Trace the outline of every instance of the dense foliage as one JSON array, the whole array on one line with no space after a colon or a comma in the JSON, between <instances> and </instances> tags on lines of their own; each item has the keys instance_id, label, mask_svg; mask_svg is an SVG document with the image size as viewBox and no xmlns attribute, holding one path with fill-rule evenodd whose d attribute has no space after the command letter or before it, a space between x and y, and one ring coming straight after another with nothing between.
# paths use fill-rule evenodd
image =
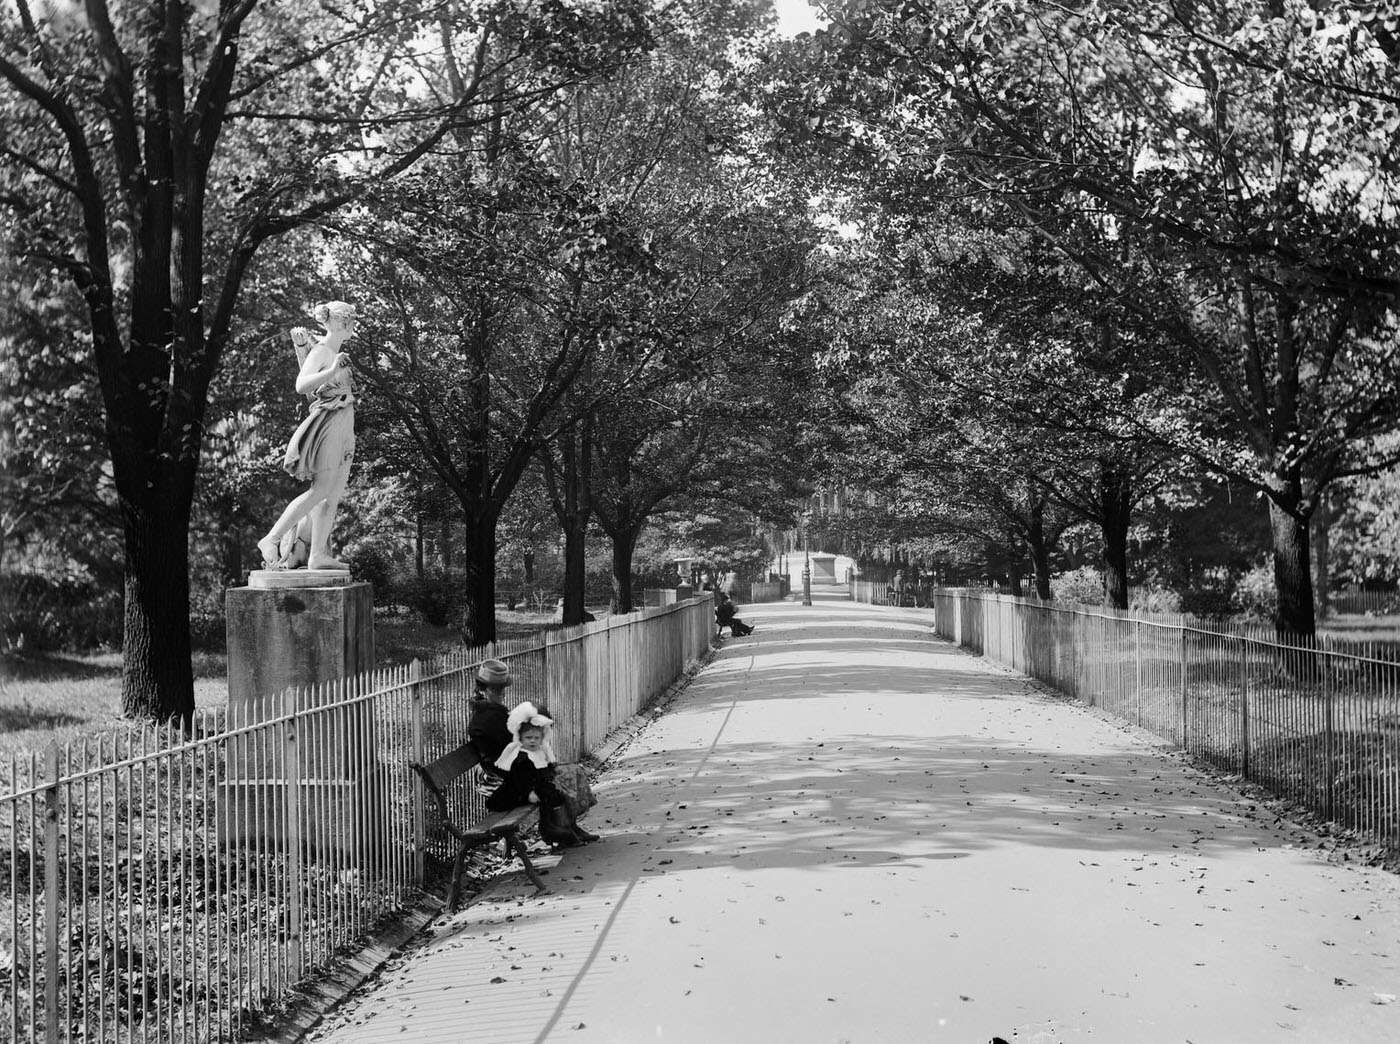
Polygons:
<instances>
[{"instance_id":1,"label":"dense foliage","mask_svg":"<svg viewBox=\"0 0 1400 1044\"><path fill-rule=\"evenodd\" d=\"M494 637L496 602L563 600L563 620L576 622L607 586L620 612L678 556L757 570L799 528L877 568L917 562L944 580L998 580L1052 596L1056 577L1093 568L1108 600L1125 607L1135 586L1171 589L1180 608L1217 614L1272 600L1281 628L1311 632L1315 587L1395 582L1400 411L1400 231L1400 102L1395 3L1212 0L1041 5L1020 0L841 0L819 33L778 40L767 0L678 5L640 0L425 0L310 6L279 0L97 0L84 6L0 6L0 555L7 645L122 644L127 712L178 719L191 709L190 643L217 633L221 589L244 578L259 531L295 491L277 462L302 409L288 334L319 300L353 300L366 320L350 351L357 371L359 448L339 535L344 554L389 602L456 625L471 643Z\"/></svg>"}]
</instances>

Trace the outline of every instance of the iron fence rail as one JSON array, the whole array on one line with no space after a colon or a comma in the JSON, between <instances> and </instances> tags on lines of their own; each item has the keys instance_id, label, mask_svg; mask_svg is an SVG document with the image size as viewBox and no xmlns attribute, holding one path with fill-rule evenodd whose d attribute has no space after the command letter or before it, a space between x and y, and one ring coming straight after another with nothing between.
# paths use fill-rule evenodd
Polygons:
<instances>
[{"instance_id":1,"label":"iron fence rail","mask_svg":"<svg viewBox=\"0 0 1400 1044\"><path fill-rule=\"evenodd\" d=\"M855 602L867 604L882 605L892 604L890 594L888 582L883 582L852 580L849 586L851 598Z\"/></svg>"},{"instance_id":2,"label":"iron fence rail","mask_svg":"<svg viewBox=\"0 0 1400 1044\"><path fill-rule=\"evenodd\" d=\"M450 839L432 818L406 765L431 760L463 742L475 666L489 654L512 663L512 698L547 706L557 721L559 757L574 760L678 678L709 647L712 601L704 598L466 652L426 667L419 662L309 689L270 694L257 714L232 708L198 715L188 733L170 725L107 731L0 764L0 1041L195 1044L236 1039L383 919L404 910L436 875ZM454 817L481 817L480 799L463 787L451 796Z\"/></svg>"},{"instance_id":3,"label":"iron fence rail","mask_svg":"<svg viewBox=\"0 0 1400 1044\"><path fill-rule=\"evenodd\" d=\"M1400 665L1394 652L1378 644L1334 639L1288 640L1266 629L1245 627L1207 628L1187 618L1053 605L991 593L944 589L935 592L933 609L936 632L1082 700L1131 721L1204 760L1250 780L1315 813L1392 848L1400 847Z\"/></svg>"}]
</instances>

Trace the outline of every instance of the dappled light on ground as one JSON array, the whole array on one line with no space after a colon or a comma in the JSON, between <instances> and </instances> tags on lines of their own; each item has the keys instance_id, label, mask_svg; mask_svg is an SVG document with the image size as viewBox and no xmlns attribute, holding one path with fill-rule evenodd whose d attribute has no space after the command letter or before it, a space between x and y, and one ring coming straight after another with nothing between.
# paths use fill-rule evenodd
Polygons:
<instances>
[{"instance_id":1,"label":"dappled light on ground","mask_svg":"<svg viewBox=\"0 0 1400 1044\"><path fill-rule=\"evenodd\" d=\"M832 603L784 603L741 607L756 634L729 642L669 711L617 752L595 786L601 802L588 819L605 840L554 858L550 895L532 899L522 874L511 874L393 965L379 984L353 999L316 1038L337 1044L387 1039L452 1040L462 1018L489 1041L772 1041L863 1040L1034 1041L1381 1041L1400 1037L1400 1005L1387 1001L1400 974L1400 891L1390 874L1328 863L1309 850L1315 840L1139 734L930 635L925 613Z\"/></svg>"}]
</instances>

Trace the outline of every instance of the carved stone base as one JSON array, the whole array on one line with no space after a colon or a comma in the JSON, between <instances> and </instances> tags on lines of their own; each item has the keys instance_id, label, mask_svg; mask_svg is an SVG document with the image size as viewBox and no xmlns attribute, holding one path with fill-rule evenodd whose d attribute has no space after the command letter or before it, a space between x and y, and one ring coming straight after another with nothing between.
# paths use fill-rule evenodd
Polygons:
<instances>
[{"instance_id":1,"label":"carved stone base","mask_svg":"<svg viewBox=\"0 0 1400 1044\"><path fill-rule=\"evenodd\" d=\"M344 701L345 694L325 689L324 684L374 669L373 597L371 584L351 582L347 571L255 570L249 586L226 591L229 704L229 721L241 730L226 749L227 774L219 812L222 838L230 843L260 838L270 846L300 845L314 851L338 849L357 861L369 850L383 820L381 774L376 758L376 726L373 703ZM303 691L294 698L283 694L290 686Z\"/></svg>"},{"instance_id":2,"label":"carved stone base","mask_svg":"<svg viewBox=\"0 0 1400 1044\"><path fill-rule=\"evenodd\" d=\"M251 570L248 585L251 588L264 589L315 587L333 587L349 585L352 581L348 570L330 570L300 568L283 570Z\"/></svg>"}]
</instances>

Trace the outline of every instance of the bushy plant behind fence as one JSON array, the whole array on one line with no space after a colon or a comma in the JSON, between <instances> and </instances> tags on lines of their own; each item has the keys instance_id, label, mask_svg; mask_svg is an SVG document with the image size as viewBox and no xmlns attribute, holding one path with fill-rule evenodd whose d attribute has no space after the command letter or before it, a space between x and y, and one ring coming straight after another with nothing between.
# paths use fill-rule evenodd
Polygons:
<instances>
[{"instance_id":1,"label":"bushy plant behind fence","mask_svg":"<svg viewBox=\"0 0 1400 1044\"><path fill-rule=\"evenodd\" d=\"M0 766L0 1040L192 1043L234 1040L377 924L412 905L452 852L446 832L433 820L407 765L429 761L463 743L474 668L487 654L510 662L515 681L507 702L527 699L552 711L562 760L578 758L672 683L708 648L713 603L708 597L472 651L442 661L382 671L313 689L271 694L257 713L203 713L189 734L167 727L103 733ZM485 813L464 786L450 796L453 817L468 821Z\"/></svg>"}]
</instances>

